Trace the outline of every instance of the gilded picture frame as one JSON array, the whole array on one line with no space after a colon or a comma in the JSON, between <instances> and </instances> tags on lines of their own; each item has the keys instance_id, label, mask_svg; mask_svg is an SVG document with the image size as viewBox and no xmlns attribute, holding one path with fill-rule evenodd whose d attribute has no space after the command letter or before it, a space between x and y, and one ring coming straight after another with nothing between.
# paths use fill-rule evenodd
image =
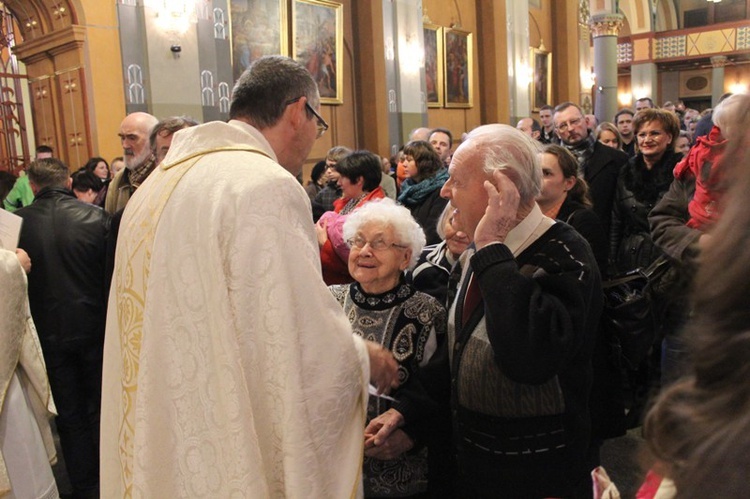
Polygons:
<instances>
[{"instance_id":1,"label":"gilded picture frame","mask_svg":"<svg viewBox=\"0 0 750 499\"><path fill-rule=\"evenodd\" d=\"M442 27L430 24L425 24L423 28L424 32L424 47L425 52L424 56L426 92L426 102L428 107L437 108L442 107L444 98L444 81L443 58L443 38Z\"/></svg>"},{"instance_id":2,"label":"gilded picture frame","mask_svg":"<svg viewBox=\"0 0 750 499\"><path fill-rule=\"evenodd\" d=\"M259 58L266 55L288 55L288 23L287 0L230 0L230 29L233 75L235 82L250 64Z\"/></svg>"},{"instance_id":3,"label":"gilded picture frame","mask_svg":"<svg viewBox=\"0 0 750 499\"><path fill-rule=\"evenodd\" d=\"M473 106L473 33L453 28L443 28L444 40L444 60L445 108L469 108Z\"/></svg>"},{"instance_id":4,"label":"gilded picture frame","mask_svg":"<svg viewBox=\"0 0 750 499\"><path fill-rule=\"evenodd\" d=\"M292 16L292 58L302 63L312 74L318 85L321 97L321 103L328 104L343 104L343 4L326 0L294 0Z\"/></svg>"},{"instance_id":5,"label":"gilded picture frame","mask_svg":"<svg viewBox=\"0 0 750 499\"><path fill-rule=\"evenodd\" d=\"M552 98L552 53L547 51L536 48L530 48L530 63L532 70L532 76L530 86L531 105L533 112L538 112L542 106L551 102Z\"/></svg>"}]
</instances>

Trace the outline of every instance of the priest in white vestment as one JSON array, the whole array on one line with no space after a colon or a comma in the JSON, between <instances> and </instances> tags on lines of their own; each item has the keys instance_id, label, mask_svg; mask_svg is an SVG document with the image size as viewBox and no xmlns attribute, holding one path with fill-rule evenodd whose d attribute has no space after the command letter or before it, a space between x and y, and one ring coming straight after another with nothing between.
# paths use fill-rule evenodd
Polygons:
<instances>
[{"instance_id":1,"label":"priest in white vestment","mask_svg":"<svg viewBox=\"0 0 750 499\"><path fill-rule=\"evenodd\" d=\"M397 386L396 364L390 353L353 336L348 321L322 281L309 199L295 178L316 140L328 127L316 111L320 94L309 72L289 58L274 56L257 60L239 80L233 94L230 123L214 122L176 132L168 156L134 194L124 213L118 241L105 342L101 435L101 497L258 497L302 497L341 498L361 496L361 465L368 380L382 390Z\"/></svg>"},{"instance_id":2,"label":"priest in white vestment","mask_svg":"<svg viewBox=\"0 0 750 499\"><path fill-rule=\"evenodd\" d=\"M36 330L31 317L27 295L27 284L24 269L28 272L30 262L26 253L21 250L18 258L13 252L0 248L0 287L2 294L0 301L0 496L4 499L53 499L59 496L51 466L56 460L56 452L49 421L56 411L47 377L45 364Z\"/></svg>"}]
</instances>

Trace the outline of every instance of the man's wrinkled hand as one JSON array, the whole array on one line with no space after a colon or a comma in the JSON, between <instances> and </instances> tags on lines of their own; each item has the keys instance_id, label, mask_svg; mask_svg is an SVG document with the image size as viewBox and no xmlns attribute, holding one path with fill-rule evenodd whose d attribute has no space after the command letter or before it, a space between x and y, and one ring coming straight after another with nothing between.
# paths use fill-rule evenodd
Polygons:
<instances>
[{"instance_id":1,"label":"man's wrinkled hand","mask_svg":"<svg viewBox=\"0 0 750 499\"><path fill-rule=\"evenodd\" d=\"M520 194L515 184L506 174L504 170L494 170L491 179L484 182L484 187L488 195L488 205L484 215L475 229L474 240L477 250L481 249L489 244L497 242L504 242L508 234L518 223L518 211L520 200Z\"/></svg>"},{"instance_id":2,"label":"man's wrinkled hand","mask_svg":"<svg viewBox=\"0 0 750 499\"><path fill-rule=\"evenodd\" d=\"M410 450L414 447L414 442L402 429L397 429L391 433L389 437L377 446L371 444L368 448L368 437L366 433L365 453L364 451L365 456L381 460L389 460L397 458L400 455Z\"/></svg>"},{"instance_id":3,"label":"man's wrinkled hand","mask_svg":"<svg viewBox=\"0 0 750 499\"><path fill-rule=\"evenodd\" d=\"M385 442L393 432L404 425L404 416L397 410L392 408L382 414L371 420L365 429L365 433L366 439L365 444L365 448L380 446Z\"/></svg>"}]
</instances>

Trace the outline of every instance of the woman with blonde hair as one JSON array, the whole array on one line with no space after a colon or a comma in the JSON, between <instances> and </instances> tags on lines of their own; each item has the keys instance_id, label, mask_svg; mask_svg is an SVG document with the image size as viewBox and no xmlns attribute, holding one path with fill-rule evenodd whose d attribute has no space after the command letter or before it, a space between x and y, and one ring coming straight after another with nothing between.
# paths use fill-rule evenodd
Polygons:
<instances>
[{"instance_id":1,"label":"woman with blonde hair","mask_svg":"<svg viewBox=\"0 0 750 499\"><path fill-rule=\"evenodd\" d=\"M595 140L605 145L619 150L623 150L623 138L616 126L609 122L603 122L596 128L595 135Z\"/></svg>"}]
</instances>

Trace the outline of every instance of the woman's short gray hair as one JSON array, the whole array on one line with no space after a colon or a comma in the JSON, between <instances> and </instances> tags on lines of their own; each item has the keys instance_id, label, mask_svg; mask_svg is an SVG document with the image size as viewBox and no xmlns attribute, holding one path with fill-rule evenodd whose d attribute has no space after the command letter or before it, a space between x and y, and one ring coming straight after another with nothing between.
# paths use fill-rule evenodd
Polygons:
<instances>
[{"instance_id":1,"label":"woman's short gray hair","mask_svg":"<svg viewBox=\"0 0 750 499\"><path fill-rule=\"evenodd\" d=\"M483 160L482 168L486 173L491 175L495 170L511 169L518 175L514 180L519 191L522 204L527 204L535 200L541 191L542 181L542 170L537 156L543 151L540 143L522 132L508 125L498 124L490 124L475 128L467 135L466 142Z\"/></svg>"},{"instance_id":2,"label":"woman's short gray hair","mask_svg":"<svg viewBox=\"0 0 750 499\"><path fill-rule=\"evenodd\" d=\"M343 227L344 240L351 240L362 227L371 223L379 223L391 227L396 237L396 244L408 246L412 252L409 269L413 268L418 260L426 242L424 231L412 216L409 210L389 198L370 201L349 215Z\"/></svg>"}]
</instances>

